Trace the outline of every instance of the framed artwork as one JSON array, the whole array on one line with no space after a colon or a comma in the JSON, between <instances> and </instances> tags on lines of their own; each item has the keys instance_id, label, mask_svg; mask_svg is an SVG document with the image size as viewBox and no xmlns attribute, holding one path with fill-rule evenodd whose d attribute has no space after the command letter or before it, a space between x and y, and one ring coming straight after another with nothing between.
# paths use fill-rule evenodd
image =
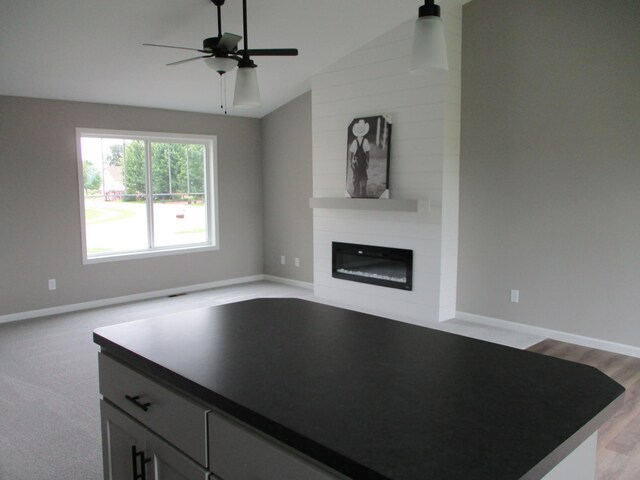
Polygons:
<instances>
[{"instance_id":1,"label":"framed artwork","mask_svg":"<svg viewBox=\"0 0 640 480\"><path fill-rule=\"evenodd\" d=\"M389 198L389 163L390 159L391 115L380 115L376 116L354 118L348 128L346 182L345 196L349 198Z\"/></svg>"}]
</instances>

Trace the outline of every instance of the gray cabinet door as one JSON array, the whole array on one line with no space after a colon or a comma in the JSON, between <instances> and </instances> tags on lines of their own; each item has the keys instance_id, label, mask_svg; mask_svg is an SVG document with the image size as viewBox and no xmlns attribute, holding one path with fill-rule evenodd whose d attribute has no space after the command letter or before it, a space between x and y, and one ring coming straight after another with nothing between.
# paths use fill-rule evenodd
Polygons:
<instances>
[{"instance_id":1,"label":"gray cabinet door","mask_svg":"<svg viewBox=\"0 0 640 480\"><path fill-rule=\"evenodd\" d=\"M151 432L147 431L146 440L146 451L152 460L153 466L153 477L146 477L155 480L205 480L209 479L209 473L203 468L195 462L183 454L179 452L168 443Z\"/></svg>"},{"instance_id":2,"label":"gray cabinet door","mask_svg":"<svg viewBox=\"0 0 640 480\"><path fill-rule=\"evenodd\" d=\"M103 434L103 450L104 476L105 480L209 480L209 473L202 467L136 421L109 403L101 400L101 411Z\"/></svg>"},{"instance_id":3,"label":"gray cabinet door","mask_svg":"<svg viewBox=\"0 0 640 480\"><path fill-rule=\"evenodd\" d=\"M100 402L102 426L103 456L104 476L105 480L133 480L137 475L140 480L141 469L145 467L143 458L145 446L145 429L140 425L104 401Z\"/></svg>"}]
</instances>

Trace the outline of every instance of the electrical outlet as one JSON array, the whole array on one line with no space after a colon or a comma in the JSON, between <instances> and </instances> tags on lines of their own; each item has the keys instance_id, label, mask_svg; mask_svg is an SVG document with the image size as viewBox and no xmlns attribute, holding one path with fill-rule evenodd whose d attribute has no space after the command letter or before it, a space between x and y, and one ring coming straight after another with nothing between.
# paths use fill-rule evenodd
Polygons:
<instances>
[{"instance_id":1,"label":"electrical outlet","mask_svg":"<svg viewBox=\"0 0 640 480\"><path fill-rule=\"evenodd\" d=\"M283 254L280 258L281 264L284 265L285 265L286 261L285 257Z\"/></svg>"},{"instance_id":2,"label":"electrical outlet","mask_svg":"<svg viewBox=\"0 0 640 480\"><path fill-rule=\"evenodd\" d=\"M300 267L300 261L299 257L295 257L295 267Z\"/></svg>"},{"instance_id":3,"label":"electrical outlet","mask_svg":"<svg viewBox=\"0 0 640 480\"><path fill-rule=\"evenodd\" d=\"M49 279L48 282L48 287L50 291L55 290L56 290L57 286L56 285L56 279Z\"/></svg>"},{"instance_id":4,"label":"electrical outlet","mask_svg":"<svg viewBox=\"0 0 640 480\"><path fill-rule=\"evenodd\" d=\"M510 301L513 303L519 303L519 290L512 289L510 292Z\"/></svg>"}]
</instances>

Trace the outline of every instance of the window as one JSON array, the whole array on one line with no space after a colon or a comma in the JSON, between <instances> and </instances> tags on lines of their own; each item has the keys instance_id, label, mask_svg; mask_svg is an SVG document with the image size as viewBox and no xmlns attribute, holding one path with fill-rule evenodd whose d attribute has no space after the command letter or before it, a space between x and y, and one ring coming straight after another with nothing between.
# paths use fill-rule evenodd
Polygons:
<instances>
[{"instance_id":1,"label":"window","mask_svg":"<svg viewBox=\"0 0 640 480\"><path fill-rule=\"evenodd\" d=\"M215 157L216 137L209 136L115 131L78 128L76 132L82 222L83 262L90 263L146 256L215 249L217 245L217 224L215 195Z\"/></svg>"}]
</instances>

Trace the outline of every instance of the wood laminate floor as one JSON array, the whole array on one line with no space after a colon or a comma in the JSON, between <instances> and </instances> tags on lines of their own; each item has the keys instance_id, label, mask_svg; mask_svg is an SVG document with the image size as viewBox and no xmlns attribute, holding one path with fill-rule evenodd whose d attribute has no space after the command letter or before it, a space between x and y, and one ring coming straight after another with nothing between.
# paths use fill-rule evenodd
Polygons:
<instances>
[{"instance_id":1,"label":"wood laminate floor","mask_svg":"<svg viewBox=\"0 0 640 480\"><path fill-rule=\"evenodd\" d=\"M598 436L597 467L597 480L640 480L640 359L553 340L547 339L527 349L531 351L596 367L622 385L627 389L623 408L600 428Z\"/></svg>"}]
</instances>

